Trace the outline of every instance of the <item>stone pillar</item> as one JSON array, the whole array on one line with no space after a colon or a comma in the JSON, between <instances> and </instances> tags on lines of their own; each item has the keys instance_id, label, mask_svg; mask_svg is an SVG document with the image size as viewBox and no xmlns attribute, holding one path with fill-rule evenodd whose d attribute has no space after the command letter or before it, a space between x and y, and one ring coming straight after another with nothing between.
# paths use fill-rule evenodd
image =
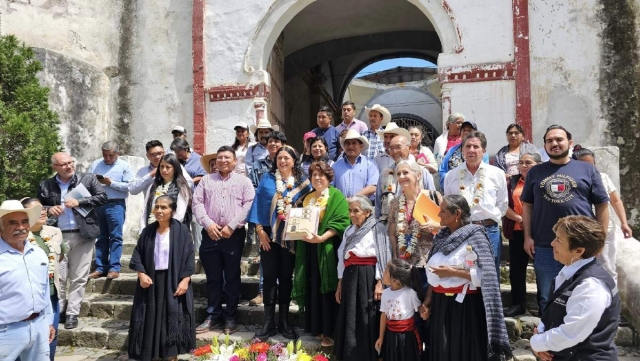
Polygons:
<instances>
[{"instance_id":1,"label":"stone pillar","mask_svg":"<svg viewBox=\"0 0 640 361\"><path fill-rule=\"evenodd\" d=\"M452 112L451 107L451 98L452 84L448 83L444 83L446 84L442 84L441 91L441 95L442 115L443 120L442 122L444 132L444 130L447 119Z\"/></svg>"},{"instance_id":2,"label":"stone pillar","mask_svg":"<svg viewBox=\"0 0 640 361\"><path fill-rule=\"evenodd\" d=\"M254 99L253 104L256 114L255 120L255 124L257 124L261 119L265 119L266 118L267 110L267 99L263 97L257 97L255 98Z\"/></svg>"}]
</instances>

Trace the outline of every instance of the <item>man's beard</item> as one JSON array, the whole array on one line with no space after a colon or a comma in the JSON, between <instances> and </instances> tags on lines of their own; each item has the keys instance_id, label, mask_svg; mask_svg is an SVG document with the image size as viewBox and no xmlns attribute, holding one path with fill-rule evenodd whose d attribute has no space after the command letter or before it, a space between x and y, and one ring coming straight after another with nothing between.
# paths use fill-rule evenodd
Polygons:
<instances>
[{"instance_id":1,"label":"man's beard","mask_svg":"<svg viewBox=\"0 0 640 361\"><path fill-rule=\"evenodd\" d=\"M559 155L553 155L548 152L547 153L550 159L556 160L560 160L566 158L569 154L569 150L567 147L567 150L563 152Z\"/></svg>"}]
</instances>

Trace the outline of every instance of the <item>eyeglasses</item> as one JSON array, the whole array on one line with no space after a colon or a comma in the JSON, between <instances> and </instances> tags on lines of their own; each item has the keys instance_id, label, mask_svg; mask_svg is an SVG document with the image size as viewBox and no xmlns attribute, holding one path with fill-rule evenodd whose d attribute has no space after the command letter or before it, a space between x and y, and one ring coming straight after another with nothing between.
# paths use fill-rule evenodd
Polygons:
<instances>
[{"instance_id":1,"label":"eyeglasses","mask_svg":"<svg viewBox=\"0 0 640 361\"><path fill-rule=\"evenodd\" d=\"M404 145L394 145L396 146L391 146L390 145L389 150L400 150L404 147L406 146Z\"/></svg>"},{"instance_id":2,"label":"eyeglasses","mask_svg":"<svg viewBox=\"0 0 640 361\"><path fill-rule=\"evenodd\" d=\"M53 165L55 166L62 167L70 166L74 165L75 162L73 161L69 161L69 162L57 164L54 163Z\"/></svg>"}]
</instances>

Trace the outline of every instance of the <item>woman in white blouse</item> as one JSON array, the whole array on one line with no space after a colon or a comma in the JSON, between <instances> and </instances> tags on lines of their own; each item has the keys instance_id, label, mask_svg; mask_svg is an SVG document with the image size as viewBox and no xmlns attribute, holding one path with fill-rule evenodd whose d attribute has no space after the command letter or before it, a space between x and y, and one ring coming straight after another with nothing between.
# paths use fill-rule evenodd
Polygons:
<instances>
[{"instance_id":1,"label":"woman in white blouse","mask_svg":"<svg viewBox=\"0 0 640 361\"><path fill-rule=\"evenodd\" d=\"M621 304L619 295L614 280L596 258L604 246L606 236L606 232L599 222L588 216L567 216L559 220L553 227L556 237L551 244L553 248L554 258L559 262L565 265L553 282L548 304L542 312L542 318L530 341L534 354L544 361L557 360L618 360L617 349L613 341L617 331Z\"/></svg>"},{"instance_id":2,"label":"woman in white blouse","mask_svg":"<svg viewBox=\"0 0 640 361\"><path fill-rule=\"evenodd\" d=\"M249 147L255 143L250 142L249 127L245 122L239 122L234 128L236 135L234 142L231 147L234 149L236 156L237 161L235 171L236 172L243 175L246 175L246 155Z\"/></svg>"},{"instance_id":3,"label":"woman in white blouse","mask_svg":"<svg viewBox=\"0 0 640 361\"><path fill-rule=\"evenodd\" d=\"M467 361L482 360L502 360L511 358L511 351L502 312L502 305L498 279L487 234L483 226L471 224L470 215L470 208L465 198L459 195L449 195L443 197L440 207L440 223L443 227L434 238L434 243L427 262L427 275L429 287L420 312L423 319L429 319L429 360L463 360Z\"/></svg>"},{"instance_id":4,"label":"woman in white blouse","mask_svg":"<svg viewBox=\"0 0 640 361\"><path fill-rule=\"evenodd\" d=\"M335 294L336 300L340 305L336 328L335 355L340 360L376 360L378 356L374 346L378 335L378 310L380 298L383 291L382 279L387 262L391 259L391 252L386 227L374 217L375 209L368 198L363 196L355 196L349 199L349 215L352 225L345 232L338 251L338 286Z\"/></svg>"}]
</instances>

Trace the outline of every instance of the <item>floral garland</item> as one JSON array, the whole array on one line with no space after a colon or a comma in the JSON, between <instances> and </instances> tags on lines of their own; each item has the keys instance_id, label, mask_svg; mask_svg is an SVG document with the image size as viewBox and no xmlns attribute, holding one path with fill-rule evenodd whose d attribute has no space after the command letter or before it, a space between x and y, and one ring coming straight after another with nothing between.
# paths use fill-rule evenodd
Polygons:
<instances>
[{"instance_id":1,"label":"floral garland","mask_svg":"<svg viewBox=\"0 0 640 361\"><path fill-rule=\"evenodd\" d=\"M282 196L285 190L285 185L281 174L279 168L275 174L276 179L277 211L278 217L281 221L285 221L288 214L292 206L292 197L289 192L286 196ZM286 185L286 190L291 191L294 186L295 178L291 175L287 178Z\"/></svg>"},{"instance_id":2,"label":"floral garland","mask_svg":"<svg viewBox=\"0 0 640 361\"><path fill-rule=\"evenodd\" d=\"M50 251L49 250L48 258L49 262L48 267L48 274L49 278L53 278L54 276L55 267L54 262L56 255L56 254L52 249L52 247L48 247ZM29 237L29 242L34 245L39 246L34 236L30 236L32 237ZM45 236L41 237L46 244L48 242L52 239L48 236Z\"/></svg>"},{"instance_id":3,"label":"floral garland","mask_svg":"<svg viewBox=\"0 0 640 361\"><path fill-rule=\"evenodd\" d=\"M387 175L386 181L383 188L383 193L386 192L393 192L393 187L395 183L394 171L393 170L389 170L388 177Z\"/></svg>"},{"instance_id":4,"label":"floral garland","mask_svg":"<svg viewBox=\"0 0 640 361\"><path fill-rule=\"evenodd\" d=\"M320 196L317 200L315 197L311 198L308 204L308 206L314 206L318 208L321 208L326 207L329 197L329 188L326 188L326 189L322 191Z\"/></svg>"},{"instance_id":5,"label":"floral garland","mask_svg":"<svg viewBox=\"0 0 640 361\"><path fill-rule=\"evenodd\" d=\"M471 196L471 200L467 199L469 202L471 208L472 208L479 204L483 196L483 193L485 189L484 185L485 173L485 168L480 167L478 171L479 172L478 181L472 191ZM467 170L468 169L464 168L460 170L459 174L460 194L464 196L464 193L468 186L464 184L464 179L466 175Z\"/></svg>"},{"instance_id":6,"label":"floral garland","mask_svg":"<svg viewBox=\"0 0 640 361\"><path fill-rule=\"evenodd\" d=\"M301 340L298 340L296 344L292 341L286 345L282 343L271 344L255 339L248 343L231 343L227 334L223 341L214 336L212 344L203 346L191 351L192 359L207 361L270 361L274 360L281 361L329 361L328 357L322 353L310 354L303 348Z\"/></svg>"},{"instance_id":7,"label":"floral garland","mask_svg":"<svg viewBox=\"0 0 640 361\"><path fill-rule=\"evenodd\" d=\"M409 227L409 223L406 216L406 198L404 192L399 199L399 207L396 225L396 230L399 247L399 257L402 259L409 259L416 250L418 239L419 227L415 223L411 229L411 237L407 240L406 231Z\"/></svg>"}]
</instances>

